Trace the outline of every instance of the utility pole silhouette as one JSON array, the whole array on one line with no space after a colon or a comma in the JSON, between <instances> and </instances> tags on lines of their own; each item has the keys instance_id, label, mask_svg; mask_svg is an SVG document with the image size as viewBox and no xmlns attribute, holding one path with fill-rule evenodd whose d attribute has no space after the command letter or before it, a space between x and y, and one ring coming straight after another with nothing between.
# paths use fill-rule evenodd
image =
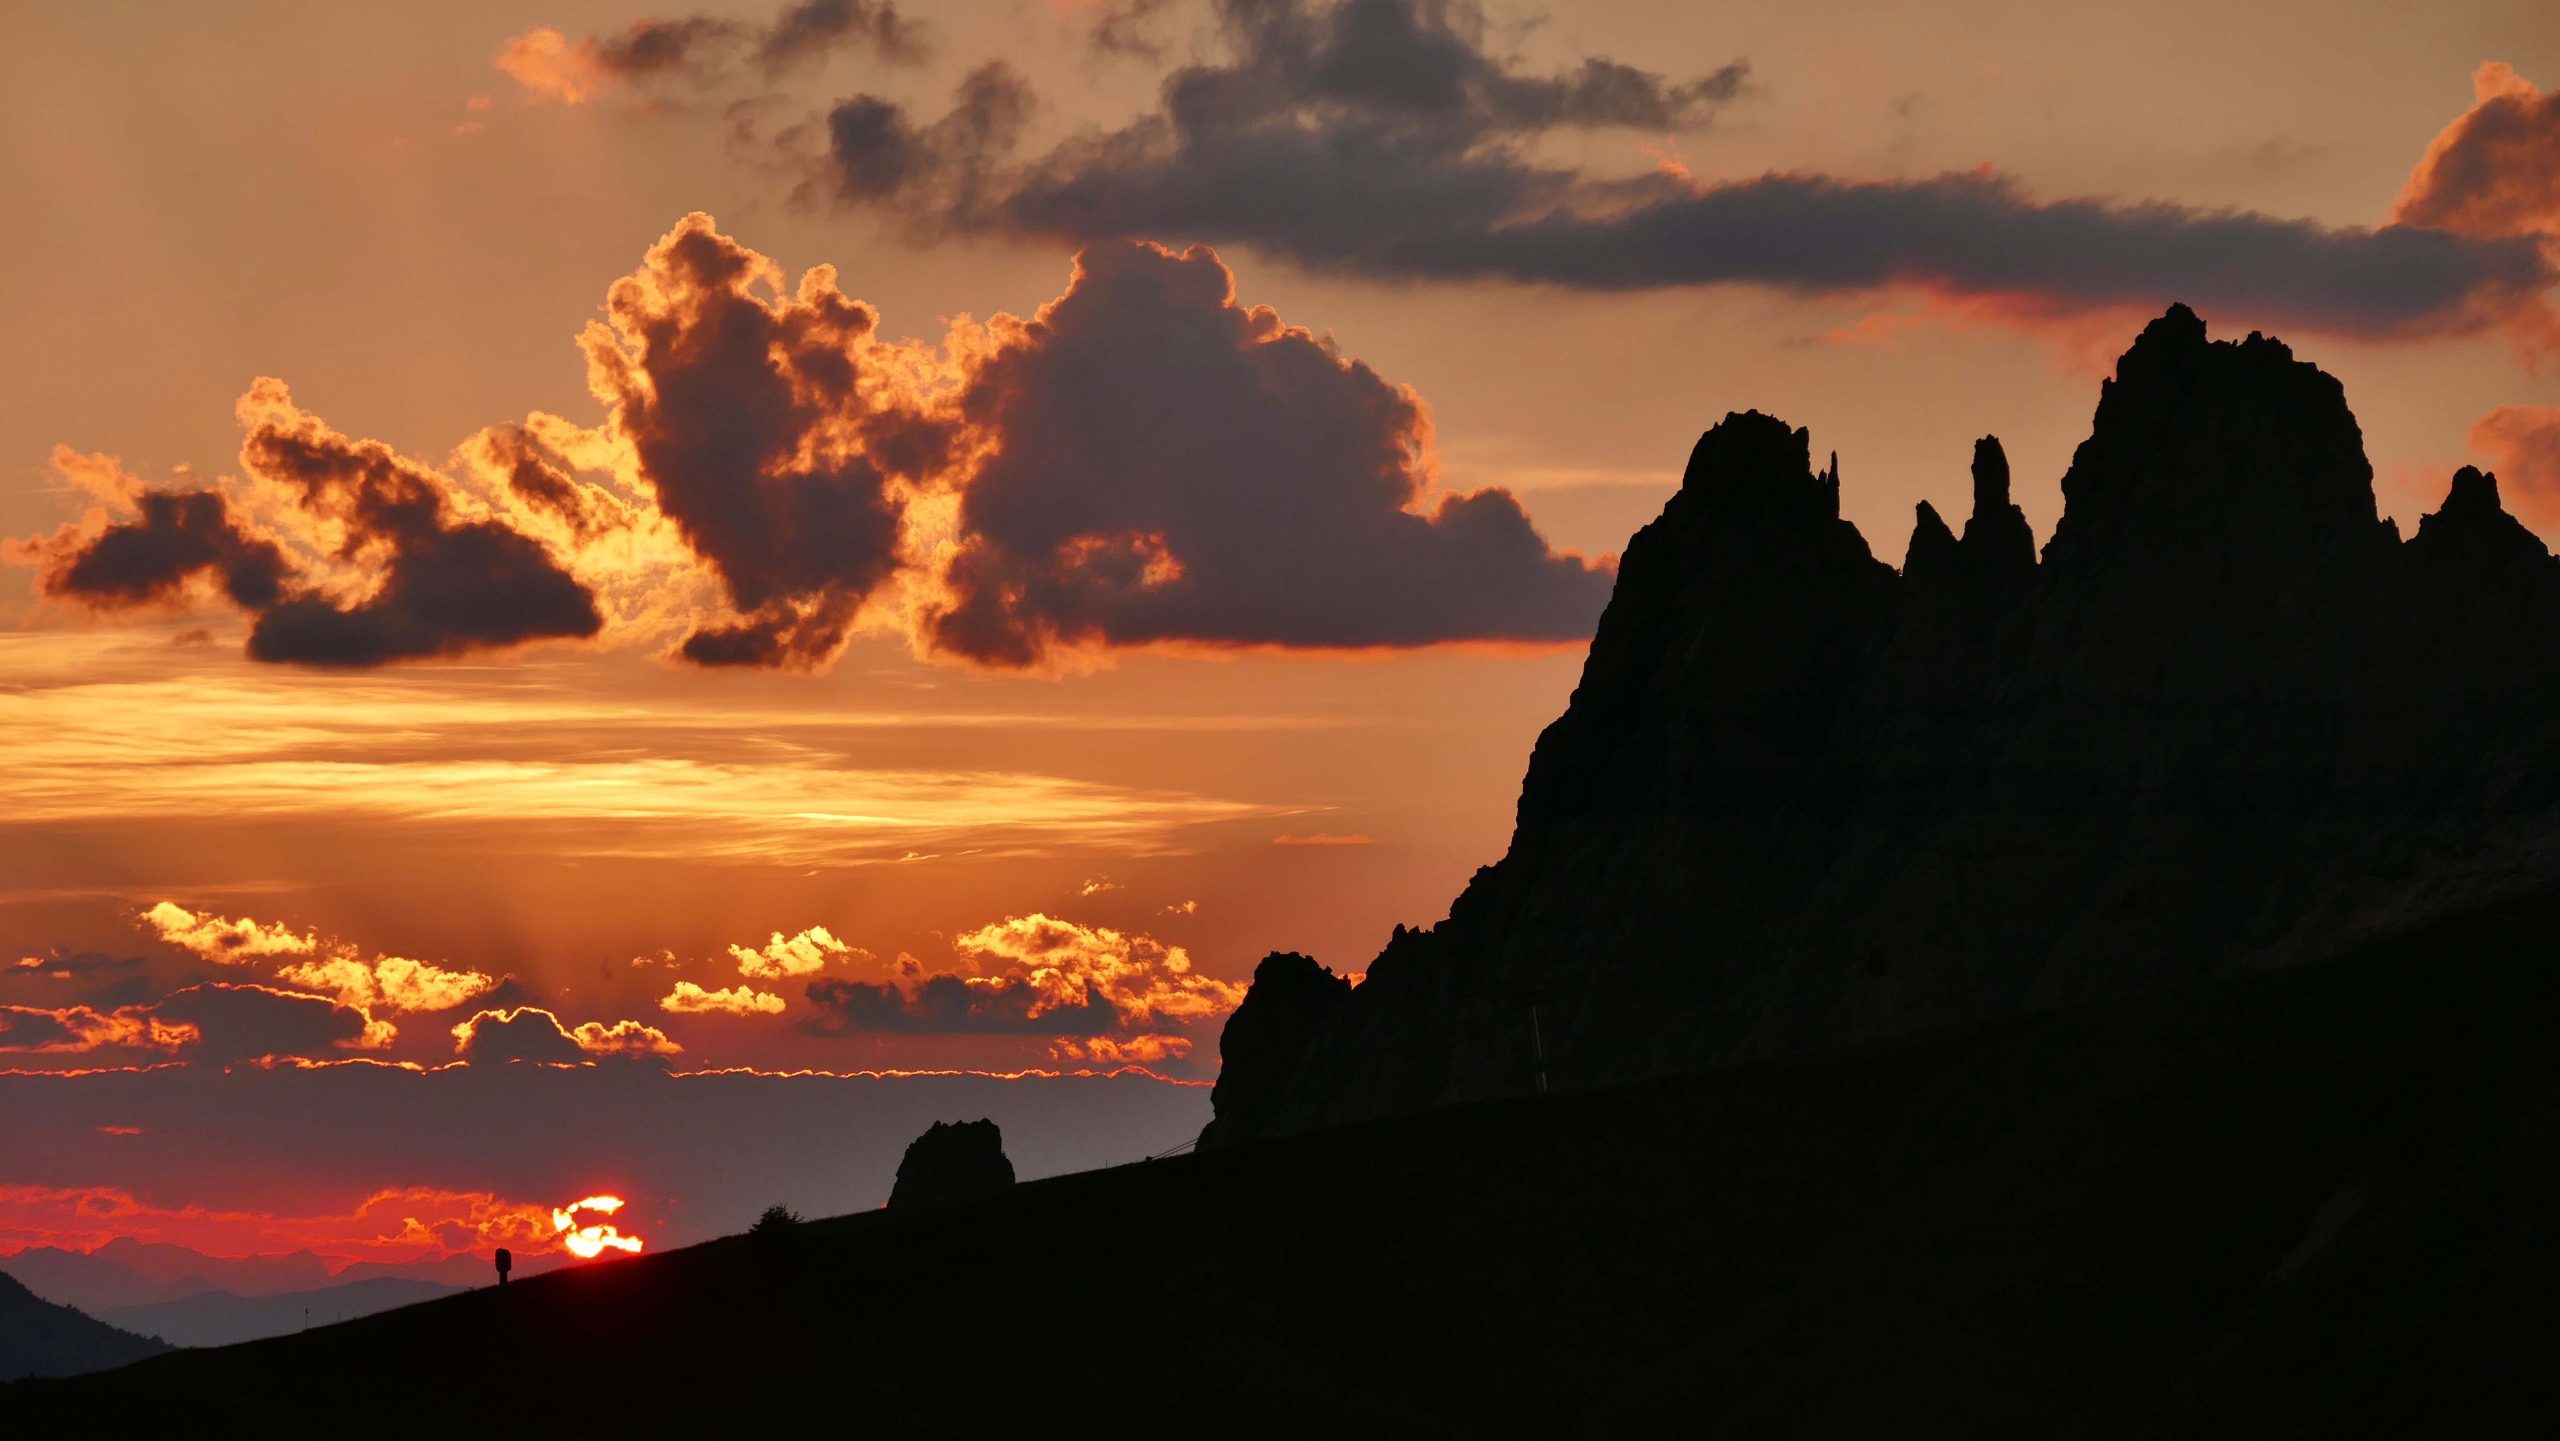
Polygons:
<instances>
[{"instance_id":1,"label":"utility pole silhouette","mask_svg":"<svg viewBox=\"0 0 2560 1441\"><path fill-rule=\"evenodd\" d=\"M1529 1009L1531 1052L1535 1095L1544 1096L1550 1091L1544 1037L1544 1002L1531 1002Z\"/></svg>"}]
</instances>

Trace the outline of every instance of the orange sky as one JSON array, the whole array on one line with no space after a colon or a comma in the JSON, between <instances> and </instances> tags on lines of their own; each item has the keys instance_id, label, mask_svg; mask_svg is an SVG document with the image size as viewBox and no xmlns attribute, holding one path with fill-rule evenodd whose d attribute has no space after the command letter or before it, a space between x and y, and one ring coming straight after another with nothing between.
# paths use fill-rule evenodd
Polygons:
<instances>
[{"instance_id":1,"label":"orange sky","mask_svg":"<svg viewBox=\"0 0 2560 1441\"><path fill-rule=\"evenodd\" d=\"M809 191L809 128L835 97L871 90L938 116L981 59L1011 57L1037 100L1021 153L1126 123L1153 106L1162 69L1222 44L1205 6L1160 23L1167 60L1098 53L1084 43L1097 7L996 2L920 8L926 59L858 47L686 89L612 79L587 39L658 13L624 3L14 8L0 18L0 78L20 141L0 154L18 220L0 267L0 1070L267 1066L273 1165L295 1154L286 1085L294 1061L640 1066L668 1071L1214 1071L1216 1027L1264 953L1304 950L1357 971L1396 923L1428 923L1498 853L1537 729L1562 709L1580 646L1532 624L1257 609L1267 593L1235 581L1239 629L1148 611L1148 587L1084 640L1042 642L1026 669L951 619L956 553L999 558L998 465L1067 465L1040 388L1133 348L1132 374L1182 378L1164 326L1235 341L1273 394L1304 384L1308 414L1373 416L1346 462L1415 492L1357 514L1387 558L1445 498L1492 486L1514 494L1571 588L1675 483L1688 443L1726 410L1758 407L1812 427L1817 453L1837 449L1846 513L1890 561L1917 501L1962 495L1974 437L1997 433L2041 533L2059 512L2058 482L2100 379L2143 315L2178 295L2058 305L2052 294L1936 283L1579 285L1394 277L1215 232L1218 250L1179 257L1191 233L1146 234L1171 249L1087 261L1073 243L1013 230L971 234ZM2560 123L2502 153L2507 187L2431 209L2412 172L2474 103L2560 117L2560 14L2545 4L1491 6L1482 43L1510 74L1562 73L1591 53L1673 76L1748 62L1748 82L1678 134L1620 127L1533 131L1516 153L1584 176L1710 188L1773 174L1932 184L1983 173L2036 201L2251 211L2328 234L2393 220L2519 245L2560 233ZM865 382L773 463L811 473L886 449L883 430L920 416L968 438L887 483L903 552L879 590L845 577L843 548L747 554L696 531L658 471L637 398L673 391L672 352L650 356L612 285L642 276L669 308L702 304L651 251L698 211L724 255L771 262L753 293L774 325L807 325L840 295L876 309ZM340 602L476 522L514 527L595 598L595 620L550 638L353 669L265 663L244 654L260 611L224 603L209 573L138 609L39 592L68 547L128 521L148 493L210 488ZM2501 464L2511 505L2560 538L2560 385L2526 305L2454 325L2286 324L2297 349L2344 379L2376 469L2380 500L2406 526L2465 460ZM443 497L440 541L369 530L349 497L299 499L283 461L242 456L243 435L380 443ZM262 1216L349 1218L375 1190L546 1207L609 1179L384 1162L261 1195ZM798 668L698 669L670 655L691 636L759 612L739 577L818 567L781 601L802 629L836 622ZM507 492L474 446L489 428L531 423L620 527L572 533ZM0 1144L0 1240L71 1233L45 1195L155 1183ZM1256 559L1253 533L1229 559L1141 518L1079 540L1205 588ZM1374 582L1372 611L1437 604L1447 589L1360 574L1369 540L1291 581L1303 597ZM1158 485L1175 521L1215 531L1221 456L1183 452ZM756 36L779 9L760 0L702 6ZM1102 308L1107 282L1161 307L1139 323ZM199 1244L251 1245L249 1222L207 1223ZM1293 443L1309 426L1287 416L1239 452ZM136 1204L167 1209L194 1199L182 1173ZM1181 297L1232 270L1236 307ZM798 392L819 385L835 339L812 345ZM2270 321L2207 310L2219 333Z\"/></svg>"}]
</instances>

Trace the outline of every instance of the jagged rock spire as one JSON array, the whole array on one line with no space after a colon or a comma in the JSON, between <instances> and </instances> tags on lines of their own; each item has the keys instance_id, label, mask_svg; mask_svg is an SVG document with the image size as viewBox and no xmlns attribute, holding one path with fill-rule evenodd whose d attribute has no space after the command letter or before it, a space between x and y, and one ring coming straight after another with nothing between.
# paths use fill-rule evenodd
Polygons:
<instances>
[{"instance_id":1,"label":"jagged rock spire","mask_svg":"<svg viewBox=\"0 0 2560 1441\"><path fill-rule=\"evenodd\" d=\"M1906 553L1903 574L1907 581L1923 586L1935 584L1942 577L1952 574L1961 563L1960 542L1933 505L1923 499L1916 507L1916 524Z\"/></svg>"}]
</instances>

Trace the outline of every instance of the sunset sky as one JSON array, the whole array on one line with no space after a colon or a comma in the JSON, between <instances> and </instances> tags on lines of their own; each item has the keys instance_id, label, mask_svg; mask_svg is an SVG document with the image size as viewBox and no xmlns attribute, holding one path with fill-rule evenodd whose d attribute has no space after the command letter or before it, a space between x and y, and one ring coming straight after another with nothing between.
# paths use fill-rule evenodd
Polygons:
<instances>
[{"instance_id":1,"label":"sunset sky","mask_svg":"<svg viewBox=\"0 0 2560 1441\"><path fill-rule=\"evenodd\" d=\"M1219 1027L1263 953L1297 949L1356 973L1397 923L1428 924L1503 845L1528 746L1565 703L1624 541L1670 494L1691 441L1728 410L1766 409L1840 455L1845 513L1897 564L1919 500L1961 515L1973 438L2000 435L2040 536L2111 359L2149 314L2186 299L2223 335L2274 331L2346 383L2388 512L2409 528L2465 462L2495 467L2523 520L2560 539L2560 13L2548 3L1475 5L1424 0L756 0L683 9L458 0L442 5L11 6L0 17L11 211L0 306L0 1251L140 1234L231 1255L311 1245L342 1261L480 1253L574 1197L615 1188L653 1245L739 1230L769 1200L825 1214L879 1204L901 1145L931 1120L995 1115L1027 1175L1126 1160L1182 1142L1205 1120Z\"/></svg>"}]
</instances>

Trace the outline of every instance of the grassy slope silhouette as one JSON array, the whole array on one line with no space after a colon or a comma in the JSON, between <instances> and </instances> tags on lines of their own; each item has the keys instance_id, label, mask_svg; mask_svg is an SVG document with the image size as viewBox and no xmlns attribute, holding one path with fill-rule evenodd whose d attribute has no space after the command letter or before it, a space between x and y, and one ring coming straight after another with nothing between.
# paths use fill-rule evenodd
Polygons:
<instances>
[{"instance_id":1,"label":"grassy slope silhouette","mask_svg":"<svg viewBox=\"0 0 2560 1441\"><path fill-rule=\"evenodd\" d=\"M1506 1433L1889 1434L1923 1419L1943 1434L2491 1434L2560 1400L2545 1353L2559 1280L2550 1197L2560 1194L2560 1073L2548 1061L2560 990L2544 944L2560 914L2542 902L2473 914L2326 966L2099 1004L1838 1053L1550 1097L1493 1101L1025 1185L983 1202L856 1215L478 1291L317 1331L0 1392L0 1413L38 1422L170 1406L204 1422L301 1434L378 1416L393 1433L707 1427L715 1435L826 1418L886 1434L982 1433L1009 1426Z\"/></svg>"}]
</instances>

